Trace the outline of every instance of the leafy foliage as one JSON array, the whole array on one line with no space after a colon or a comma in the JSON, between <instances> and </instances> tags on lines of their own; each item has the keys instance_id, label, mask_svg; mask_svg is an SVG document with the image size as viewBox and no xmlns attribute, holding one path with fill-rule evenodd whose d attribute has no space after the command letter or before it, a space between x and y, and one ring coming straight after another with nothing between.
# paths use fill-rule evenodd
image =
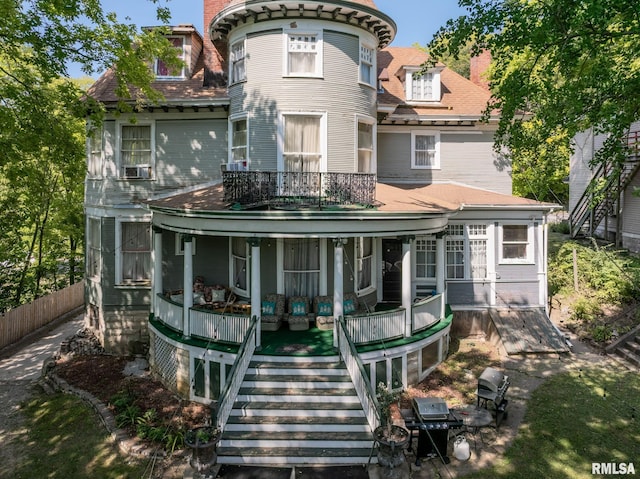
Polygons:
<instances>
[{"instance_id":1,"label":"leafy foliage","mask_svg":"<svg viewBox=\"0 0 640 479\"><path fill-rule=\"evenodd\" d=\"M552 141L543 151L555 154L553 142L560 141L563 149L569 146L569 141L577 133L588 129L609 134L602 149L598 151L594 162L614 161L623 162L626 152L624 138L631 124L640 118L640 56L640 3L631 0L459 0L459 4L467 9L468 14L449 21L436 35L428 47L432 57L437 60L448 55L456 57L471 37L474 41L472 55L488 48L492 56L492 64L489 72L492 100L485 113L487 119L496 109L501 112L495 147L498 152L510 151L530 156L533 147Z\"/></svg>"}]
</instances>

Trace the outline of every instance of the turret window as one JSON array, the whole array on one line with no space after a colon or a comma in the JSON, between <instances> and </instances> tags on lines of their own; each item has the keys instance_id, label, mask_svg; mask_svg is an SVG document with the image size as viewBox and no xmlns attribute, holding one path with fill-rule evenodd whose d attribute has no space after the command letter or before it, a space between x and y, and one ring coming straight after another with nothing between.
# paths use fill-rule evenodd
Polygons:
<instances>
[{"instance_id":1,"label":"turret window","mask_svg":"<svg viewBox=\"0 0 640 479\"><path fill-rule=\"evenodd\" d=\"M290 33L286 35L287 43L287 57L286 74L290 76L309 76L318 77L322 75L322 39L319 33L306 34L300 33Z\"/></svg>"}]
</instances>

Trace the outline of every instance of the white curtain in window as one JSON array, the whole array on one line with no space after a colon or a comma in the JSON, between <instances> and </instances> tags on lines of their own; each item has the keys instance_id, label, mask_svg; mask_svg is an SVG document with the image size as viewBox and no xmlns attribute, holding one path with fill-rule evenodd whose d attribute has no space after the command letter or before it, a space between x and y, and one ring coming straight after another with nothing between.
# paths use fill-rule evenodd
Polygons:
<instances>
[{"instance_id":1,"label":"white curtain in window","mask_svg":"<svg viewBox=\"0 0 640 479\"><path fill-rule=\"evenodd\" d=\"M246 238L238 237L234 237L232 240L233 275L233 286L241 290L246 291L247 289L247 275L246 242Z\"/></svg>"},{"instance_id":2,"label":"white curtain in window","mask_svg":"<svg viewBox=\"0 0 640 479\"><path fill-rule=\"evenodd\" d=\"M373 146L373 125L368 123L358 122L358 172L370 173L372 168Z\"/></svg>"},{"instance_id":3,"label":"white curtain in window","mask_svg":"<svg viewBox=\"0 0 640 479\"><path fill-rule=\"evenodd\" d=\"M357 238L357 267L358 291L363 290L371 286L372 278L372 238Z\"/></svg>"},{"instance_id":4,"label":"white curtain in window","mask_svg":"<svg viewBox=\"0 0 640 479\"><path fill-rule=\"evenodd\" d=\"M471 270L471 278L479 278L483 279L487 277L487 244L486 240L469 240Z\"/></svg>"},{"instance_id":5,"label":"white curtain in window","mask_svg":"<svg viewBox=\"0 0 640 479\"><path fill-rule=\"evenodd\" d=\"M435 137L432 135L415 135L415 162L416 166L429 166L433 165L435 154Z\"/></svg>"},{"instance_id":6,"label":"white curtain in window","mask_svg":"<svg viewBox=\"0 0 640 479\"><path fill-rule=\"evenodd\" d=\"M313 74L316 72L317 50L317 37L314 35L290 35L288 44L289 60L289 74Z\"/></svg>"},{"instance_id":7,"label":"white curtain in window","mask_svg":"<svg viewBox=\"0 0 640 479\"><path fill-rule=\"evenodd\" d=\"M319 239L284 239L284 286L286 296L308 296L310 299L317 295L319 291L320 267Z\"/></svg>"},{"instance_id":8,"label":"white curtain in window","mask_svg":"<svg viewBox=\"0 0 640 479\"><path fill-rule=\"evenodd\" d=\"M245 161L247 158L247 120L245 119L233 121L232 132L232 159L234 162Z\"/></svg>"},{"instance_id":9,"label":"white curtain in window","mask_svg":"<svg viewBox=\"0 0 640 479\"><path fill-rule=\"evenodd\" d=\"M121 133L121 160L123 166L145 165L151 163L151 127L148 125L135 126L131 125L123 125Z\"/></svg>"},{"instance_id":10,"label":"white curtain in window","mask_svg":"<svg viewBox=\"0 0 640 479\"><path fill-rule=\"evenodd\" d=\"M284 116L284 151L285 171L300 172L319 172L321 153L321 134L320 130L321 118L317 116L291 115Z\"/></svg>"},{"instance_id":11,"label":"white curtain in window","mask_svg":"<svg viewBox=\"0 0 640 479\"><path fill-rule=\"evenodd\" d=\"M140 222L127 222L121 224L122 228L122 242L121 246L122 256L122 274L123 280L130 281L146 281L150 279L150 247L151 243L150 226L148 223Z\"/></svg>"},{"instance_id":12,"label":"white curtain in window","mask_svg":"<svg viewBox=\"0 0 640 479\"><path fill-rule=\"evenodd\" d=\"M244 41L235 43L232 47L231 56L232 72L232 76L231 81L234 82L242 81L246 79L245 61L245 52Z\"/></svg>"}]
</instances>

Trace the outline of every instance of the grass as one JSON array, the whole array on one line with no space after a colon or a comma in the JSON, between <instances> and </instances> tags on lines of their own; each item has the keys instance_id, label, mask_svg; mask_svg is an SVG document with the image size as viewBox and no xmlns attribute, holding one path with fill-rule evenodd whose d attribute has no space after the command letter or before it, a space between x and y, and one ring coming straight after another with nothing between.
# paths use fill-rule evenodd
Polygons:
<instances>
[{"instance_id":1,"label":"grass","mask_svg":"<svg viewBox=\"0 0 640 479\"><path fill-rule=\"evenodd\" d=\"M591 463L634 463L635 470L640 470L640 375L632 372L617 373L594 366L587 370L553 376L534 392L532 399L528 402L526 416L514 442L503 457L490 468L466 477L475 478L563 479L581 479L592 478Z\"/></svg>"},{"instance_id":2,"label":"grass","mask_svg":"<svg viewBox=\"0 0 640 479\"><path fill-rule=\"evenodd\" d=\"M12 478L84 479L91 477L106 479L124 479L145 477L145 465L120 455L101 424L97 420L95 412L79 399L73 396L60 393L48 396L38 394L23 405L21 411L25 418L26 436L18 440L18 447L22 449L24 455L17 468L12 474Z\"/></svg>"}]
</instances>

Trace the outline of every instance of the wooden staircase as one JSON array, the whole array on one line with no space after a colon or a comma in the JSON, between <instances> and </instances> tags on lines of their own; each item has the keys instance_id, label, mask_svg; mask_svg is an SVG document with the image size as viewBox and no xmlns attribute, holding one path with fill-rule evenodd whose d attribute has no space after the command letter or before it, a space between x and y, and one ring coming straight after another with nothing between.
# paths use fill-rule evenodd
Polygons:
<instances>
[{"instance_id":1,"label":"wooden staircase","mask_svg":"<svg viewBox=\"0 0 640 479\"><path fill-rule=\"evenodd\" d=\"M245 376L218 447L218 462L224 464L296 465L363 464L368 462L372 451L373 436L348 372L338 356L326 357L274 357L254 356Z\"/></svg>"},{"instance_id":2,"label":"wooden staircase","mask_svg":"<svg viewBox=\"0 0 640 479\"><path fill-rule=\"evenodd\" d=\"M580 236L592 236L595 231L606 216L614 212L616 208L616 203L622 193L640 169L640 131L634 131L627 134L627 145L629 149L629 154L625 162L617 168L609 164L600 164L594 172L589 184L571 212L569 217L570 231L573 238Z\"/></svg>"}]
</instances>

